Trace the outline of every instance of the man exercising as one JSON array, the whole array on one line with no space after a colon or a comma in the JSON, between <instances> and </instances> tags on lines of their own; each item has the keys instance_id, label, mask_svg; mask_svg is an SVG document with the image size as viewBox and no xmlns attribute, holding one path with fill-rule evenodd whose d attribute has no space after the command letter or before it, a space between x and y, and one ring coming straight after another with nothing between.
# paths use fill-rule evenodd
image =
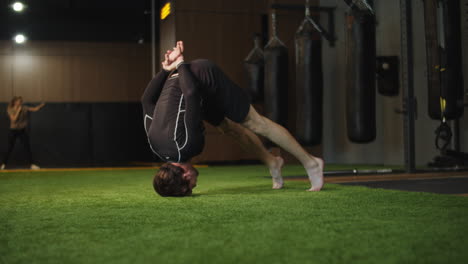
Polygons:
<instances>
[{"instance_id":1,"label":"man exercising","mask_svg":"<svg viewBox=\"0 0 468 264\"><path fill-rule=\"evenodd\" d=\"M267 138L296 157L302 164L306 170L312 187L307 191L319 191L323 186L323 161L306 152L286 129L258 113L249 103L247 94L227 77L218 67L208 60L196 60L189 63L184 62L183 52L184 48L183 42L179 41L173 49L166 52L161 71L154 77L145 90L141 99L144 116L144 125L151 150L165 162L154 177L153 186L156 192L162 196L183 196L190 195L197 182L198 172L190 162L191 158L201 153L204 146L204 120L218 128L224 133L233 137L247 150L255 153L258 157L269 169L273 182L273 189L279 189L283 187L281 172L284 161L281 157L276 157L266 150L257 134Z\"/></svg>"}]
</instances>

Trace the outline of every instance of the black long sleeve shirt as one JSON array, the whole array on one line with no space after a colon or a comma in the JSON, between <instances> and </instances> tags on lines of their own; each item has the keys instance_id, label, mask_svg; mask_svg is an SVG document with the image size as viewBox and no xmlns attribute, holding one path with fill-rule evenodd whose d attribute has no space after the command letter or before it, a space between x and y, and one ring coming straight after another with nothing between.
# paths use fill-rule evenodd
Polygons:
<instances>
[{"instance_id":1,"label":"black long sleeve shirt","mask_svg":"<svg viewBox=\"0 0 468 264\"><path fill-rule=\"evenodd\" d=\"M193 75L188 64L181 64L178 68L176 73L169 76L169 72L163 71L159 72L148 85L143 95L141 100L143 108L145 130L147 134L149 144L153 152L166 162L186 162L203 151L204 143L204 128L202 120L201 107L201 98L197 80Z\"/></svg>"}]
</instances>

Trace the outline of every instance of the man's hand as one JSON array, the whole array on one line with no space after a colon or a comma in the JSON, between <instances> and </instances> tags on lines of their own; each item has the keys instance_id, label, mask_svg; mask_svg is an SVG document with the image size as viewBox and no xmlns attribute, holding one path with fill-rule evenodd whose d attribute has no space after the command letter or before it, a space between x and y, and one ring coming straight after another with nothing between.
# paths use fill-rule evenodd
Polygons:
<instances>
[{"instance_id":1,"label":"man's hand","mask_svg":"<svg viewBox=\"0 0 468 264\"><path fill-rule=\"evenodd\" d=\"M20 112L23 106L21 104L19 105L15 105L14 110L16 112Z\"/></svg>"},{"instance_id":2,"label":"man's hand","mask_svg":"<svg viewBox=\"0 0 468 264\"><path fill-rule=\"evenodd\" d=\"M37 112L38 111L45 106L45 103L44 102L42 103L41 104L36 106L37 107L30 107L29 110L33 112Z\"/></svg>"},{"instance_id":3,"label":"man's hand","mask_svg":"<svg viewBox=\"0 0 468 264\"><path fill-rule=\"evenodd\" d=\"M183 43L182 41L178 41L176 45L176 47L174 47L172 51L168 50L165 55L165 59L162 63L162 65L163 69L167 71L171 71L175 69L178 64L184 61L183 54L184 46L183 48Z\"/></svg>"},{"instance_id":4,"label":"man's hand","mask_svg":"<svg viewBox=\"0 0 468 264\"><path fill-rule=\"evenodd\" d=\"M178 64L182 63L184 60L184 58L182 54L179 55L176 60L169 64L168 61L170 61L168 57L170 56L167 53L165 56L165 61L162 62L162 66L164 70L169 71L175 70Z\"/></svg>"},{"instance_id":5,"label":"man's hand","mask_svg":"<svg viewBox=\"0 0 468 264\"><path fill-rule=\"evenodd\" d=\"M169 57L169 59L171 63L175 61L181 54L182 56L182 54L184 50L183 42L182 41L178 41L176 44L176 47L174 47L172 52L170 52Z\"/></svg>"},{"instance_id":6,"label":"man's hand","mask_svg":"<svg viewBox=\"0 0 468 264\"><path fill-rule=\"evenodd\" d=\"M23 106L21 105L15 105L13 108L13 109L12 113L8 112L9 118L12 120L10 121L15 121L17 120L19 115L21 111Z\"/></svg>"}]
</instances>

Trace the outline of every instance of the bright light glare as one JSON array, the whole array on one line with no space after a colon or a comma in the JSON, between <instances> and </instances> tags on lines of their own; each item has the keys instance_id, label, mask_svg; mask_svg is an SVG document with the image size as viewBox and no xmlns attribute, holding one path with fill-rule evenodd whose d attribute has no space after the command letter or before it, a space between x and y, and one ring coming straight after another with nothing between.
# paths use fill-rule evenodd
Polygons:
<instances>
[{"instance_id":1,"label":"bright light glare","mask_svg":"<svg viewBox=\"0 0 468 264\"><path fill-rule=\"evenodd\" d=\"M26 37L24 35L20 34L16 35L14 38L15 42L19 44L23 44L26 40Z\"/></svg>"},{"instance_id":2,"label":"bright light glare","mask_svg":"<svg viewBox=\"0 0 468 264\"><path fill-rule=\"evenodd\" d=\"M23 3L19 2L15 2L12 6L13 10L17 12L21 12L23 11L25 6L24 5Z\"/></svg>"}]
</instances>

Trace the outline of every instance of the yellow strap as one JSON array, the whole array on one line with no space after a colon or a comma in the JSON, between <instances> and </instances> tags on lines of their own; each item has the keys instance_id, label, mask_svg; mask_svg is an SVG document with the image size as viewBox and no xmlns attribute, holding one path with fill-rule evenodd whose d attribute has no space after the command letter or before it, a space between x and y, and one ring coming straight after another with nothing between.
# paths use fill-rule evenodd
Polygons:
<instances>
[{"instance_id":1,"label":"yellow strap","mask_svg":"<svg viewBox=\"0 0 468 264\"><path fill-rule=\"evenodd\" d=\"M446 107L446 100L442 97L440 97L440 101L441 111L444 112Z\"/></svg>"},{"instance_id":2,"label":"yellow strap","mask_svg":"<svg viewBox=\"0 0 468 264\"><path fill-rule=\"evenodd\" d=\"M445 99L442 97L440 97L440 103L442 116L444 116L445 111L446 107L446 99Z\"/></svg>"}]
</instances>

